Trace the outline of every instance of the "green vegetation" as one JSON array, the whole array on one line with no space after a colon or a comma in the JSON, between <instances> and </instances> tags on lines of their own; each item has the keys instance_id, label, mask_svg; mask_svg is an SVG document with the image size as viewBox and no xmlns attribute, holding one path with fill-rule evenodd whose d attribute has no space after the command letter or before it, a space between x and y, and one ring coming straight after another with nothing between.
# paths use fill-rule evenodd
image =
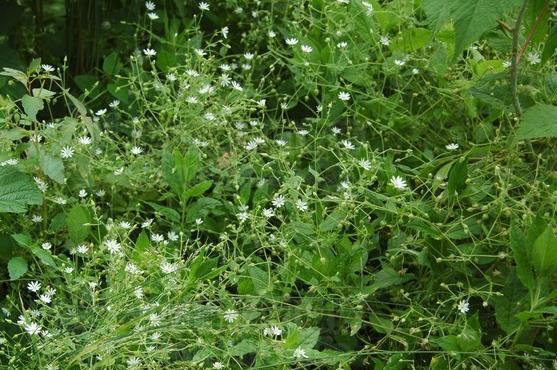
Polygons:
<instances>
[{"instance_id":1,"label":"green vegetation","mask_svg":"<svg viewBox=\"0 0 557 370\"><path fill-rule=\"evenodd\" d=\"M179 1L0 1L0 349L0 368L5 369L433 369L557 369L557 206L557 76L555 50L557 43L557 2L546 0L260 0L227 0L195 3Z\"/></svg>"}]
</instances>

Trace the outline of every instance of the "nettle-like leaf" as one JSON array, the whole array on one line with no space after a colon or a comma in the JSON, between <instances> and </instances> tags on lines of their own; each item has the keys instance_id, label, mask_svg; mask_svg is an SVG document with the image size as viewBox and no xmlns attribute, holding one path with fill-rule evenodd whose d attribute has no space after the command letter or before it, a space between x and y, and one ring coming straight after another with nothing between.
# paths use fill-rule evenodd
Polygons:
<instances>
[{"instance_id":1,"label":"nettle-like leaf","mask_svg":"<svg viewBox=\"0 0 557 370\"><path fill-rule=\"evenodd\" d=\"M28 265L26 260L22 257L17 256L19 257L14 257L9 260L8 265L8 269L9 275L11 280L16 280L23 276L28 270Z\"/></svg>"},{"instance_id":2,"label":"nettle-like leaf","mask_svg":"<svg viewBox=\"0 0 557 370\"><path fill-rule=\"evenodd\" d=\"M44 108L44 104L43 100L39 97L35 96L24 95L22 99L22 105L25 113L31 120L36 121L36 117L39 111L40 111Z\"/></svg>"},{"instance_id":3,"label":"nettle-like leaf","mask_svg":"<svg viewBox=\"0 0 557 370\"><path fill-rule=\"evenodd\" d=\"M529 108L525 111L518 129L515 135L514 141L529 139L542 138L557 137L557 106L542 104L538 104Z\"/></svg>"},{"instance_id":4,"label":"nettle-like leaf","mask_svg":"<svg viewBox=\"0 0 557 370\"><path fill-rule=\"evenodd\" d=\"M497 20L501 18L504 13L511 10L521 2L514 0L470 0L466 1L456 0L424 0L423 5L425 11L433 28L438 30L445 24L449 22L453 22L456 40L455 43L454 58L458 57L468 46L479 39L483 34L497 26Z\"/></svg>"},{"instance_id":5,"label":"nettle-like leaf","mask_svg":"<svg viewBox=\"0 0 557 370\"><path fill-rule=\"evenodd\" d=\"M41 205L43 201L43 196L30 176L17 170L12 167L4 166L6 167L0 167L0 212L21 213L26 211L26 205Z\"/></svg>"}]
</instances>

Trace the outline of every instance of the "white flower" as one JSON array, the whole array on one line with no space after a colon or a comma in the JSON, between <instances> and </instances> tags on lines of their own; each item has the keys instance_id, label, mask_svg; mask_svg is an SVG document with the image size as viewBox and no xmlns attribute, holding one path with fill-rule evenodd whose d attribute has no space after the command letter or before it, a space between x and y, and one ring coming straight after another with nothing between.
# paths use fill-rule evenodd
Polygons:
<instances>
[{"instance_id":1,"label":"white flower","mask_svg":"<svg viewBox=\"0 0 557 370\"><path fill-rule=\"evenodd\" d=\"M166 262L162 262L160 266L162 272L166 274L174 273L177 269L178 268L176 264L171 263L164 261Z\"/></svg>"},{"instance_id":2,"label":"white flower","mask_svg":"<svg viewBox=\"0 0 557 370\"><path fill-rule=\"evenodd\" d=\"M151 235L151 239L153 242L160 243L164 241L164 236L160 234L155 233Z\"/></svg>"},{"instance_id":3,"label":"white flower","mask_svg":"<svg viewBox=\"0 0 557 370\"><path fill-rule=\"evenodd\" d=\"M102 190L98 190L96 193L97 196L102 197L107 193L105 191L101 189Z\"/></svg>"},{"instance_id":4,"label":"white flower","mask_svg":"<svg viewBox=\"0 0 557 370\"><path fill-rule=\"evenodd\" d=\"M53 201L58 204L63 205L67 204L67 203L66 199L60 196L59 196L55 198L54 197Z\"/></svg>"},{"instance_id":5,"label":"white flower","mask_svg":"<svg viewBox=\"0 0 557 370\"><path fill-rule=\"evenodd\" d=\"M256 55L250 52L247 52L243 54L244 58L247 60L252 60L254 57Z\"/></svg>"},{"instance_id":6,"label":"white flower","mask_svg":"<svg viewBox=\"0 0 557 370\"><path fill-rule=\"evenodd\" d=\"M31 322L27 324L24 324L24 328L26 332L30 335L38 335L41 333L41 329L39 325L38 324L34 322Z\"/></svg>"},{"instance_id":7,"label":"white flower","mask_svg":"<svg viewBox=\"0 0 557 370\"><path fill-rule=\"evenodd\" d=\"M142 52L146 55L144 56L150 57L155 56L157 53L154 49L146 48L142 50L144 51Z\"/></svg>"},{"instance_id":8,"label":"white flower","mask_svg":"<svg viewBox=\"0 0 557 370\"><path fill-rule=\"evenodd\" d=\"M95 113L96 116L102 116L108 111L106 110L108 109L104 108L102 109L101 109L96 112Z\"/></svg>"},{"instance_id":9,"label":"white flower","mask_svg":"<svg viewBox=\"0 0 557 370\"><path fill-rule=\"evenodd\" d=\"M92 143L92 139L90 137L86 136L81 136L78 140L81 145L90 145Z\"/></svg>"},{"instance_id":10,"label":"white flower","mask_svg":"<svg viewBox=\"0 0 557 370\"><path fill-rule=\"evenodd\" d=\"M167 238L172 241L177 241L179 238L178 234L175 233L177 232L171 231L167 233Z\"/></svg>"},{"instance_id":11,"label":"white flower","mask_svg":"<svg viewBox=\"0 0 557 370\"><path fill-rule=\"evenodd\" d=\"M332 127L331 131L333 132L333 135L336 135L341 133L341 129L337 127Z\"/></svg>"},{"instance_id":12,"label":"white flower","mask_svg":"<svg viewBox=\"0 0 557 370\"><path fill-rule=\"evenodd\" d=\"M239 315L238 315L237 311L230 309L228 309L228 310L224 312L224 320L228 322L229 323L231 323L237 319Z\"/></svg>"},{"instance_id":13,"label":"white flower","mask_svg":"<svg viewBox=\"0 0 557 370\"><path fill-rule=\"evenodd\" d=\"M308 130L302 129L303 130L299 130L298 133L298 134L302 136L306 136L310 133L309 132Z\"/></svg>"},{"instance_id":14,"label":"white flower","mask_svg":"<svg viewBox=\"0 0 557 370\"><path fill-rule=\"evenodd\" d=\"M268 328L265 328L263 332L264 336L281 336L282 334L282 329L275 325L272 326Z\"/></svg>"},{"instance_id":15,"label":"white flower","mask_svg":"<svg viewBox=\"0 0 557 370\"><path fill-rule=\"evenodd\" d=\"M236 81L234 79L231 83L232 88L235 90L239 91L243 91L243 90L242 86Z\"/></svg>"},{"instance_id":16,"label":"white flower","mask_svg":"<svg viewBox=\"0 0 557 370\"><path fill-rule=\"evenodd\" d=\"M155 20L159 19L159 17L156 13L152 12L150 12L146 15L151 19L149 20Z\"/></svg>"},{"instance_id":17,"label":"white flower","mask_svg":"<svg viewBox=\"0 0 557 370\"><path fill-rule=\"evenodd\" d=\"M88 194L86 190L85 189L81 189L78 194L79 197L81 198L85 198L87 195Z\"/></svg>"},{"instance_id":18,"label":"white flower","mask_svg":"<svg viewBox=\"0 0 557 370\"><path fill-rule=\"evenodd\" d=\"M29 282L27 285L28 290L29 290L35 293L40 290L41 286L41 283L37 281L32 281L34 282Z\"/></svg>"},{"instance_id":19,"label":"white flower","mask_svg":"<svg viewBox=\"0 0 557 370\"><path fill-rule=\"evenodd\" d=\"M221 29L221 32L224 38L227 39L228 37L229 29L230 28L226 26Z\"/></svg>"},{"instance_id":20,"label":"white flower","mask_svg":"<svg viewBox=\"0 0 557 370\"><path fill-rule=\"evenodd\" d=\"M65 273L69 274L73 272L74 270L74 268L70 266L69 266L65 268L64 271Z\"/></svg>"},{"instance_id":21,"label":"white flower","mask_svg":"<svg viewBox=\"0 0 557 370\"><path fill-rule=\"evenodd\" d=\"M168 81L173 82L177 80L177 78L175 74L173 73L168 73L166 76L166 78Z\"/></svg>"},{"instance_id":22,"label":"white flower","mask_svg":"<svg viewBox=\"0 0 557 370\"><path fill-rule=\"evenodd\" d=\"M365 159L362 159L358 162L361 167L365 169L363 170L370 170L371 168L371 162L369 160Z\"/></svg>"},{"instance_id":23,"label":"white flower","mask_svg":"<svg viewBox=\"0 0 557 370\"><path fill-rule=\"evenodd\" d=\"M201 218L197 218L196 217L195 224L199 226L199 225L203 224L203 220Z\"/></svg>"},{"instance_id":24,"label":"white flower","mask_svg":"<svg viewBox=\"0 0 557 370\"><path fill-rule=\"evenodd\" d=\"M288 45L292 46L297 44L298 42L299 41L295 38L287 38L285 41L287 45Z\"/></svg>"},{"instance_id":25,"label":"white flower","mask_svg":"<svg viewBox=\"0 0 557 370\"><path fill-rule=\"evenodd\" d=\"M132 263L128 263L125 268L125 271L129 273L134 275L142 273L141 272L141 271L136 265Z\"/></svg>"},{"instance_id":26,"label":"white flower","mask_svg":"<svg viewBox=\"0 0 557 370\"><path fill-rule=\"evenodd\" d=\"M263 213L264 217L269 218L273 217L274 215L274 210L271 208L267 208L263 210Z\"/></svg>"},{"instance_id":27,"label":"white flower","mask_svg":"<svg viewBox=\"0 0 557 370\"><path fill-rule=\"evenodd\" d=\"M393 176L390 180L391 185L395 188L399 190L403 190L406 189L407 185L406 181L401 177L399 176Z\"/></svg>"},{"instance_id":28,"label":"white flower","mask_svg":"<svg viewBox=\"0 0 557 370\"><path fill-rule=\"evenodd\" d=\"M301 48L302 52L307 53L311 53L313 50L314 49L310 46L306 45L302 45Z\"/></svg>"},{"instance_id":29,"label":"white flower","mask_svg":"<svg viewBox=\"0 0 557 370\"><path fill-rule=\"evenodd\" d=\"M340 49L343 49L347 47L348 45L348 43L344 41L337 43L337 47Z\"/></svg>"},{"instance_id":30,"label":"white flower","mask_svg":"<svg viewBox=\"0 0 557 370\"><path fill-rule=\"evenodd\" d=\"M390 44L390 38L387 36L381 36L379 41L382 45L387 46Z\"/></svg>"},{"instance_id":31,"label":"white flower","mask_svg":"<svg viewBox=\"0 0 557 370\"><path fill-rule=\"evenodd\" d=\"M275 206L276 208L280 208L285 205L285 200L284 196L280 195L276 195L272 201L273 206Z\"/></svg>"},{"instance_id":32,"label":"white flower","mask_svg":"<svg viewBox=\"0 0 557 370\"><path fill-rule=\"evenodd\" d=\"M345 148L351 150L355 149L355 147L350 141L346 140L342 140L341 142Z\"/></svg>"},{"instance_id":33,"label":"white flower","mask_svg":"<svg viewBox=\"0 0 557 370\"><path fill-rule=\"evenodd\" d=\"M143 289L142 287L136 287L134 290L134 294L136 298L141 299L142 299L144 294Z\"/></svg>"},{"instance_id":34,"label":"white flower","mask_svg":"<svg viewBox=\"0 0 557 370\"><path fill-rule=\"evenodd\" d=\"M450 151L456 150L460 147L459 146L457 143L452 143L448 144L444 147L448 150L452 150Z\"/></svg>"},{"instance_id":35,"label":"white flower","mask_svg":"<svg viewBox=\"0 0 557 370\"><path fill-rule=\"evenodd\" d=\"M74 150L72 147L66 146L62 148L61 152L61 156L63 159L67 159L72 157L74 154Z\"/></svg>"},{"instance_id":36,"label":"white flower","mask_svg":"<svg viewBox=\"0 0 557 370\"><path fill-rule=\"evenodd\" d=\"M527 59L530 64L535 65L540 63L541 61L541 59L539 53L535 52L531 52L527 54Z\"/></svg>"},{"instance_id":37,"label":"white flower","mask_svg":"<svg viewBox=\"0 0 557 370\"><path fill-rule=\"evenodd\" d=\"M136 357L132 357L127 360L127 364L128 368L132 368L137 367L141 364L141 361Z\"/></svg>"},{"instance_id":38,"label":"white flower","mask_svg":"<svg viewBox=\"0 0 557 370\"><path fill-rule=\"evenodd\" d=\"M126 221L121 221L119 224L119 226L123 229L130 229L132 225L131 224L130 222Z\"/></svg>"},{"instance_id":39,"label":"white flower","mask_svg":"<svg viewBox=\"0 0 557 370\"><path fill-rule=\"evenodd\" d=\"M208 3L204 2L200 2L198 6L200 10L205 11L209 11L210 7Z\"/></svg>"},{"instance_id":40,"label":"white flower","mask_svg":"<svg viewBox=\"0 0 557 370\"><path fill-rule=\"evenodd\" d=\"M41 67L45 72L49 73L54 71L56 69L52 66L47 64L42 64Z\"/></svg>"},{"instance_id":41,"label":"white flower","mask_svg":"<svg viewBox=\"0 0 557 370\"><path fill-rule=\"evenodd\" d=\"M117 108L119 106L120 102L119 100L113 100L110 104L109 102L109 107L113 108Z\"/></svg>"},{"instance_id":42,"label":"white flower","mask_svg":"<svg viewBox=\"0 0 557 370\"><path fill-rule=\"evenodd\" d=\"M281 139L277 139L276 141L275 139L275 144L276 142L277 146L282 147L286 145L287 144L286 141L285 141Z\"/></svg>"},{"instance_id":43,"label":"white flower","mask_svg":"<svg viewBox=\"0 0 557 370\"><path fill-rule=\"evenodd\" d=\"M197 55L201 57L203 57L208 54L202 49L198 48L194 50Z\"/></svg>"},{"instance_id":44,"label":"white flower","mask_svg":"<svg viewBox=\"0 0 557 370\"><path fill-rule=\"evenodd\" d=\"M41 244L41 247L46 250L50 250L52 248L52 244L49 242L45 242Z\"/></svg>"},{"instance_id":45,"label":"white flower","mask_svg":"<svg viewBox=\"0 0 557 370\"><path fill-rule=\"evenodd\" d=\"M43 303L47 304L51 303L51 296L48 294L41 294L39 298Z\"/></svg>"},{"instance_id":46,"label":"white flower","mask_svg":"<svg viewBox=\"0 0 557 370\"><path fill-rule=\"evenodd\" d=\"M462 314L466 314L469 310L469 303L466 301L465 300L461 300L458 304L457 308Z\"/></svg>"},{"instance_id":47,"label":"white flower","mask_svg":"<svg viewBox=\"0 0 557 370\"><path fill-rule=\"evenodd\" d=\"M510 68L512 64L511 60L507 60L509 59L505 60L502 64L504 68Z\"/></svg>"},{"instance_id":48,"label":"white flower","mask_svg":"<svg viewBox=\"0 0 557 370\"><path fill-rule=\"evenodd\" d=\"M400 66L402 66L406 64L406 61L403 59L395 59L394 61L395 65Z\"/></svg>"},{"instance_id":49,"label":"white flower","mask_svg":"<svg viewBox=\"0 0 557 370\"><path fill-rule=\"evenodd\" d=\"M81 254L84 254L88 252L88 247L85 245L83 244L81 244L76 247L76 251Z\"/></svg>"},{"instance_id":50,"label":"white flower","mask_svg":"<svg viewBox=\"0 0 557 370\"><path fill-rule=\"evenodd\" d=\"M157 327L160 326L161 320L159 315L155 313L153 313L149 315L149 320L153 326Z\"/></svg>"},{"instance_id":51,"label":"white flower","mask_svg":"<svg viewBox=\"0 0 557 370\"><path fill-rule=\"evenodd\" d=\"M294 351L293 356L293 357L297 359L308 358L308 357L306 354L305 350L299 347Z\"/></svg>"},{"instance_id":52,"label":"white flower","mask_svg":"<svg viewBox=\"0 0 557 370\"><path fill-rule=\"evenodd\" d=\"M146 1L145 4L146 9L150 11L151 11L155 10L156 6L152 1Z\"/></svg>"},{"instance_id":53,"label":"white flower","mask_svg":"<svg viewBox=\"0 0 557 370\"><path fill-rule=\"evenodd\" d=\"M151 340L156 341L160 339L161 337L161 333L159 332L154 332L151 336Z\"/></svg>"},{"instance_id":54,"label":"white flower","mask_svg":"<svg viewBox=\"0 0 557 370\"><path fill-rule=\"evenodd\" d=\"M339 92L338 97L341 101L346 101L350 100L351 97L349 93L347 92Z\"/></svg>"},{"instance_id":55,"label":"white flower","mask_svg":"<svg viewBox=\"0 0 557 370\"><path fill-rule=\"evenodd\" d=\"M251 140L245 145L245 149L250 151L256 149L258 145L256 141L255 140Z\"/></svg>"},{"instance_id":56,"label":"white flower","mask_svg":"<svg viewBox=\"0 0 557 370\"><path fill-rule=\"evenodd\" d=\"M277 37L276 36L276 32L272 31L274 30L269 30L271 31L268 31L268 37L271 38Z\"/></svg>"},{"instance_id":57,"label":"white flower","mask_svg":"<svg viewBox=\"0 0 557 370\"><path fill-rule=\"evenodd\" d=\"M296 208L301 211L304 212L308 210L308 206L307 202L304 201L300 199L299 198L296 202Z\"/></svg>"},{"instance_id":58,"label":"white flower","mask_svg":"<svg viewBox=\"0 0 557 370\"><path fill-rule=\"evenodd\" d=\"M214 362L212 365L213 369L224 369L224 365L220 362Z\"/></svg>"},{"instance_id":59,"label":"white flower","mask_svg":"<svg viewBox=\"0 0 557 370\"><path fill-rule=\"evenodd\" d=\"M113 171L113 175L118 176L122 174L124 170L124 167L121 167Z\"/></svg>"},{"instance_id":60,"label":"white flower","mask_svg":"<svg viewBox=\"0 0 557 370\"><path fill-rule=\"evenodd\" d=\"M371 15L371 14L373 11L373 6L372 4L365 1L362 1L362 5L366 8L366 11L367 15Z\"/></svg>"},{"instance_id":61,"label":"white flower","mask_svg":"<svg viewBox=\"0 0 557 370\"><path fill-rule=\"evenodd\" d=\"M140 155L143 151L143 149L142 148L137 146L133 146L130 151L134 155Z\"/></svg>"},{"instance_id":62,"label":"white flower","mask_svg":"<svg viewBox=\"0 0 557 370\"><path fill-rule=\"evenodd\" d=\"M412 74L415 75L419 74L419 72L420 72L418 68L413 68L411 71Z\"/></svg>"},{"instance_id":63,"label":"white flower","mask_svg":"<svg viewBox=\"0 0 557 370\"><path fill-rule=\"evenodd\" d=\"M40 215L33 215L31 220L35 223L39 223L43 221L43 217Z\"/></svg>"},{"instance_id":64,"label":"white flower","mask_svg":"<svg viewBox=\"0 0 557 370\"><path fill-rule=\"evenodd\" d=\"M105 241L105 245L108 250L111 254L120 253L121 251L121 247L120 243L113 239Z\"/></svg>"},{"instance_id":65,"label":"white flower","mask_svg":"<svg viewBox=\"0 0 557 370\"><path fill-rule=\"evenodd\" d=\"M141 227L144 228L148 228L153 223L153 219L152 218L148 218L150 219L146 219L142 224Z\"/></svg>"}]
</instances>

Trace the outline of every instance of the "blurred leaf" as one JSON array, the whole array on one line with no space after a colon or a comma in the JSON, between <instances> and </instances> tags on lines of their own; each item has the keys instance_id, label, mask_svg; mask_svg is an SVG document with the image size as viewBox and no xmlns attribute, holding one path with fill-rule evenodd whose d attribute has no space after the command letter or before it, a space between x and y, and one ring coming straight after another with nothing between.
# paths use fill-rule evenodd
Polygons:
<instances>
[{"instance_id":1,"label":"blurred leaf","mask_svg":"<svg viewBox=\"0 0 557 370\"><path fill-rule=\"evenodd\" d=\"M103 70L107 75L112 76L118 73L121 67L121 63L119 61L119 57L118 53L114 51L104 58L103 64L102 67Z\"/></svg>"},{"instance_id":2,"label":"blurred leaf","mask_svg":"<svg viewBox=\"0 0 557 370\"><path fill-rule=\"evenodd\" d=\"M450 197L455 196L463 191L466 186L466 181L468 177L468 170L465 156L458 161L455 162L451 168L450 173L449 171L447 190Z\"/></svg>"},{"instance_id":3,"label":"blurred leaf","mask_svg":"<svg viewBox=\"0 0 557 370\"><path fill-rule=\"evenodd\" d=\"M554 26L554 27L546 39L542 54L542 58L541 62L543 66L546 62L551 59L554 54L557 47L557 26Z\"/></svg>"},{"instance_id":4,"label":"blurred leaf","mask_svg":"<svg viewBox=\"0 0 557 370\"><path fill-rule=\"evenodd\" d=\"M537 104L525 110L520 125L516 133L514 139L515 142L520 140L538 138L557 137L557 107L552 105L542 104Z\"/></svg>"},{"instance_id":5,"label":"blurred leaf","mask_svg":"<svg viewBox=\"0 0 557 370\"><path fill-rule=\"evenodd\" d=\"M551 271L557 267L557 239L554 234L551 227L547 226L543 233L538 237L534 243L531 256L532 256L532 264L540 277L548 276Z\"/></svg>"},{"instance_id":6,"label":"blurred leaf","mask_svg":"<svg viewBox=\"0 0 557 370\"><path fill-rule=\"evenodd\" d=\"M528 257L527 246L525 236L518 226L516 222L512 222L510 229L510 245L513 252L513 257L516 264L516 272L518 277L524 286L531 290L534 289L534 276L531 263Z\"/></svg>"},{"instance_id":7,"label":"blurred leaf","mask_svg":"<svg viewBox=\"0 0 557 370\"><path fill-rule=\"evenodd\" d=\"M31 120L36 121L37 119L36 117L38 112L44 108L44 103L42 99L38 97L33 97L25 94L22 98L22 105L25 113Z\"/></svg>"},{"instance_id":8,"label":"blurred leaf","mask_svg":"<svg viewBox=\"0 0 557 370\"><path fill-rule=\"evenodd\" d=\"M64 165L61 159L47 154L43 153L40 158L39 163L41 168L45 174L53 180L60 184L64 184L65 182L64 169Z\"/></svg>"},{"instance_id":9,"label":"blurred leaf","mask_svg":"<svg viewBox=\"0 0 557 370\"><path fill-rule=\"evenodd\" d=\"M9 260L8 265L8 269L9 275L11 280L16 280L23 276L28 270L28 265L26 260L22 257L13 257Z\"/></svg>"},{"instance_id":10,"label":"blurred leaf","mask_svg":"<svg viewBox=\"0 0 557 370\"><path fill-rule=\"evenodd\" d=\"M77 244L85 240L89 235L91 227L90 225L85 225L91 223L91 217L88 209L83 206L79 205L74 205L69 212L66 219L67 221L68 232L71 240Z\"/></svg>"}]
</instances>

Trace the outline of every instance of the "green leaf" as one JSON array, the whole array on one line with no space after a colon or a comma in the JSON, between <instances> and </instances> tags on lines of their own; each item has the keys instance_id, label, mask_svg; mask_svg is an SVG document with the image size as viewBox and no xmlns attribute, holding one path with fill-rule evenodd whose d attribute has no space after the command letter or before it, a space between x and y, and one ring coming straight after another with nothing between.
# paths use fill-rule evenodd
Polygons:
<instances>
[{"instance_id":1,"label":"green leaf","mask_svg":"<svg viewBox=\"0 0 557 370\"><path fill-rule=\"evenodd\" d=\"M527 246L524 233L519 228L515 222L512 222L510 229L510 245L513 252L513 256L516 264L516 272L518 277L524 286L531 290L534 289L535 282L532 267L528 257Z\"/></svg>"},{"instance_id":2,"label":"green leaf","mask_svg":"<svg viewBox=\"0 0 557 370\"><path fill-rule=\"evenodd\" d=\"M75 97L71 94L69 93L69 89L65 89L67 90L63 90L64 93L70 100L74 105L82 117L87 115L87 111L84 105Z\"/></svg>"},{"instance_id":3,"label":"green leaf","mask_svg":"<svg viewBox=\"0 0 557 370\"><path fill-rule=\"evenodd\" d=\"M49 251L47 251L37 246L33 246L28 249L34 254L34 255L40 259L43 264L53 267L56 267L56 264L52 257L52 256Z\"/></svg>"},{"instance_id":4,"label":"green leaf","mask_svg":"<svg viewBox=\"0 0 557 370\"><path fill-rule=\"evenodd\" d=\"M152 207L158 212L164 216L169 220L178 223L180 222L181 218L180 214L175 210L171 208L157 204L157 203L146 201L145 203L149 204Z\"/></svg>"},{"instance_id":5,"label":"green leaf","mask_svg":"<svg viewBox=\"0 0 557 370\"><path fill-rule=\"evenodd\" d=\"M515 135L514 142L526 139L540 138L557 137L557 106L542 104L537 104L527 109L524 113L519 127Z\"/></svg>"},{"instance_id":6,"label":"green leaf","mask_svg":"<svg viewBox=\"0 0 557 370\"><path fill-rule=\"evenodd\" d=\"M28 270L28 265L26 260L22 257L17 256L19 257L13 257L9 260L8 265L8 269L9 275L11 280L16 280L23 276Z\"/></svg>"},{"instance_id":7,"label":"green leaf","mask_svg":"<svg viewBox=\"0 0 557 370\"><path fill-rule=\"evenodd\" d=\"M462 158L462 159L454 163L449 173L448 180L447 190L450 197L455 196L461 193L464 188L466 187L466 183L468 171L467 167L466 158Z\"/></svg>"},{"instance_id":8,"label":"green leaf","mask_svg":"<svg viewBox=\"0 0 557 370\"><path fill-rule=\"evenodd\" d=\"M52 91L42 88L33 88L32 91L33 97L36 97L41 99L50 98L56 95L56 93Z\"/></svg>"},{"instance_id":9,"label":"green leaf","mask_svg":"<svg viewBox=\"0 0 557 370\"><path fill-rule=\"evenodd\" d=\"M521 286L519 278L512 270L506 280L502 292L502 296L497 295L493 299L496 320L500 328L504 330L507 334L511 334L520 327L520 322L516 319L515 315L529 306L529 301L528 292Z\"/></svg>"},{"instance_id":10,"label":"green leaf","mask_svg":"<svg viewBox=\"0 0 557 370\"><path fill-rule=\"evenodd\" d=\"M63 184L65 183L64 170L64 165L61 159L47 154L43 153L40 158L39 163L41 168L46 175L58 183Z\"/></svg>"},{"instance_id":11,"label":"green leaf","mask_svg":"<svg viewBox=\"0 0 557 370\"><path fill-rule=\"evenodd\" d=\"M546 63L554 54L557 47L557 26L555 26L547 37L542 54L542 59L541 61L542 65Z\"/></svg>"},{"instance_id":12,"label":"green leaf","mask_svg":"<svg viewBox=\"0 0 557 370\"><path fill-rule=\"evenodd\" d=\"M44 108L44 103L42 99L38 97L33 97L25 94L22 98L22 105L25 113L31 120L36 121L36 114Z\"/></svg>"},{"instance_id":13,"label":"green leaf","mask_svg":"<svg viewBox=\"0 0 557 370\"><path fill-rule=\"evenodd\" d=\"M548 274L557 267L557 239L549 225L540 236L535 240L532 251L532 263L539 276L544 276Z\"/></svg>"},{"instance_id":14,"label":"green leaf","mask_svg":"<svg viewBox=\"0 0 557 370\"><path fill-rule=\"evenodd\" d=\"M43 195L29 175L18 171L14 168L10 166L0 167L0 213L4 212L19 213L26 212L26 205L41 205L43 201Z\"/></svg>"},{"instance_id":15,"label":"green leaf","mask_svg":"<svg viewBox=\"0 0 557 370\"><path fill-rule=\"evenodd\" d=\"M428 44L431 38L432 33L430 30L423 28L410 28L402 31L399 37L394 40L392 44L392 50L396 51L411 52L415 51L424 47Z\"/></svg>"},{"instance_id":16,"label":"green leaf","mask_svg":"<svg viewBox=\"0 0 557 370\"><path fill-rule=\"evenodd\" d=\"M197 197L201 195L210 188L213 184L211 180L206 180L184 191L182 198L184 202L193 197Z\"/></svg>"},{"instance_id":17,"label":"green leaf","mask_svg":"<svg viewBox=\"0 0 557 370\"><path fill-rule=\"evenodd\" d=\"M244 356L245 354L257 352L258 346L257 342L253 340L249 339L245 339L233 346L229 349L229 355L234 356Z\"/></svg>"},{"instance_id":18,"label":"green leaf","mask_svg":"<svg viewBox=\"0 0 557 370\"><path fill-rule=\"evenodd\" d=\"M76 205L71 208L68 214L66 219L68 230L69 235L71 240L76 244L81 242L85 240L89 235L91 227L92 226L88 225L91 221L91 217L89 211L86 207L80 205Z\"/></svg>"},{"instance_id":19,"label":"green leaf","mask_svg":"<svg viewBox=\"0 0 557 370\"><path fill-rule=\"evenodd\" d=\"M103 63L103 67L102 65L103 70L106 74L111 76L116 74L119 72L121 65L119 61L119 56L117 52L112 52L112 53L105 57Z\"/></svg>"},{"instance_id":20,"label":"green leaf","mask_svg":"<svg viewBox=\"0 0 557 370\"><path fill-rule=\"evenodd\" d=\"M249 267L249 274L251 277L254 288L256 294L261 295L265 294L269 290L271 282L268 272L256 266Z\"/></svg>"},{"instance_id":21,"label":"green leaf","mask_svg":"<svg viewBox=\"0 0 557 370\"><path fill-rule=\"evenodd\" d=\"M11 77L20 82L25 86L27 87L28 79L28 77L24 72L10 68L8 68L4 67L2 72L0 72L0 75Z\"/></svg>"},{"instance_id":22,"label":"green leaf","mask_svg":"<svg viewBox=\"0 0 557 370\"><path fill-rule=\"evenodd\" d=\"M323 220L319 226L319 230L322 232L326 232L331 231L339 227L340 222L345 219L348 215L348 210L341 208L337 208Z\"/></svg>"},{"instance_id":23,"label":"green leaf","mask_svg":"<svg viewBox=\"0 0 557 370\"><path fill-rule=\"evenodd\" d=\"M455 0L423 0L423 7L426 14L429 22L434 30L438 31L447 23L451 20L451 8Z\"/></svg>"}]
</instances>

